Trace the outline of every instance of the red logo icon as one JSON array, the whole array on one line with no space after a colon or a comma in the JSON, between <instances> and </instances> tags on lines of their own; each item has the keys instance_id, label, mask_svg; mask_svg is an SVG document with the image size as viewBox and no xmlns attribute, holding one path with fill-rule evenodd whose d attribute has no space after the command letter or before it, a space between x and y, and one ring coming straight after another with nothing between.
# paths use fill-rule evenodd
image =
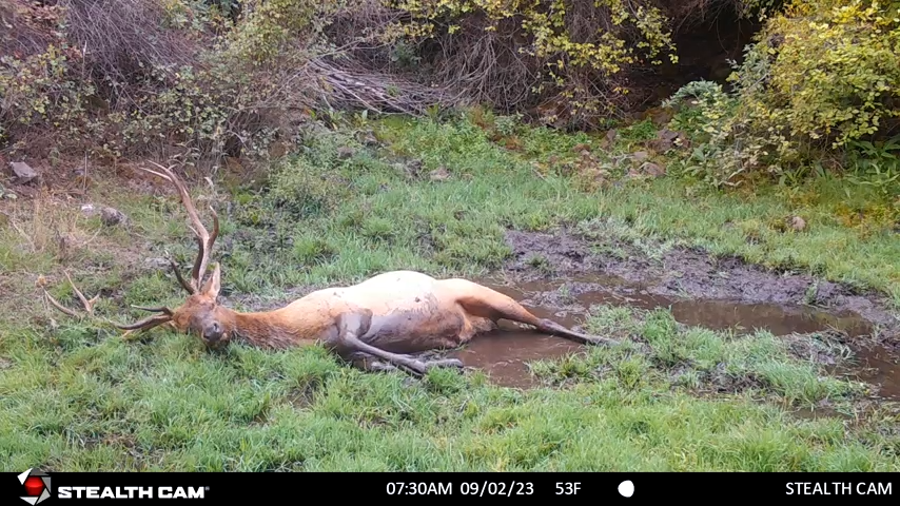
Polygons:
<instances>
[{"instance_id":1,"label":"red logo icon","mask_svg":"<svg viewBox=\"0 0 900 506\"><path fill-rule=\"evenodd\" d=\"M44 501L50 497L51 489L51 480L48 475L40 471L29 469L18 476L19 481L24 487L26 495L20 498L33 506Z\"/></svg>"}]
</instances>

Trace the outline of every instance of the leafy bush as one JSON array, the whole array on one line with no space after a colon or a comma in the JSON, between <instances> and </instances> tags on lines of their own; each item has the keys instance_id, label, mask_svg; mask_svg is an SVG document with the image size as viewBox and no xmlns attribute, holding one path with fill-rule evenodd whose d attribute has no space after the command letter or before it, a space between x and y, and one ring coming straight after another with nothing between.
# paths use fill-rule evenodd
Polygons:
<instances>
[{"instance_id":1,"label":"leafy bush","mask_svg":"<svg viewBox=\"0 0 900 506\"><path fill-rule=\"evenodd\" d=\"M487 102L504 110L518 110L539 106L545 122L584 126L613 112L617 100L629 91L617 77L625 67L650 62L658 65L666 52L671 62L677 62L669 28L669 21L661 8L651 2L635 0L598 0L590 2L555 0L520 1L474 0L385 0L386 5L403 13L405 17L386 28L385 33L389 40L414 41L426 50L429 42L436 42L440 49L433 52L443 57L435 63L435 71L442 81L460 83L473 100Z\"/></svg>"},{"instance_id":2,"label":"leafy bush","mask_svg":"<svg viewBox=\"0 0 900 506\"><path fill-rule=\"evenodd\" d=\"M782 176L793 170L825 165L824 154L844 155L843 162L851 161L860 142L881 142L897 126L900 115L900 2L881 3L870 0L794 0L783 12L770 19L758 42L747 50L745 60L733 75L735 91L727 95L719 90L711 90L691 113L682 112L681 117L692 117L695 124L701 123L706 143L690 154L689 165L703 171L717 184L738 184L751 174L765 172ZM670 105L681 106L688 89L672 99ZM887 163L892 166L900 171L900 164ZM888 161L894 156L886 152Z\"/></svg>"}]
</instances>

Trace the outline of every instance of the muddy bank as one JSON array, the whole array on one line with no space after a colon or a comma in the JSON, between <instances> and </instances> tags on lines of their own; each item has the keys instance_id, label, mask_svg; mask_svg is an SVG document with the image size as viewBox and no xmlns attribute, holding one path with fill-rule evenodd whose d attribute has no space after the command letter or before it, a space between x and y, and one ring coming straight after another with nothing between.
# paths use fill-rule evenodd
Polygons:
<instances>
[{"instance_id":1,"label":"muddy bank","mask_svg":"<svg viewBox=\"0 0 900 506\"><path fill-rule=\"evenodd\" d=\"M539 233L510 231L506 237L514 253L503 272L481 282L518 300L540 317L551 318L567 326L577 328L593 305L629 306L647 310L668 307L679 324L732 331L739 335L763 329L779 337L827 332L851 348L855 356L850 362L824 354L809 358L827 367L832 374L843 375L874 385L876 398L900 401L900 368L898 358L897 320L878 295L853 293L852 289L804 275L771 272L733 258L718 260L696 250L674 249L655 260L627 245L615 244L616 256L597 253L609 247L594 248L597 242L571 232ZM579 344L506 325L503 330L477 339L453 354L469 366L487 372L495 384L526 389L540 383L530 372L528 362L585 352ZM818 287L811 306L810 286ZM806 355L808 350L796 350L797 355Z\"/></svg>"},{"instance_id":2,"label":"muddy bank","mask_svg":"<svg viewBox=\"0 0 900 506\"><path fill-rule=\"evenodd\" d=\"M660 308L670 308L675 320L686 326L697 326L719 331L731 331L739 337L761 329L790 340L793 355L821 364L831 374L845 376L874 385L873 399L900 401L900 370L897 353L891 348L869 341L861 346L853 340L871 335L872 327L859 316L838 316L808 307L793 307L774 304L748 304L724 300L679 299L649 293L639 288L631 288L620 278L617 284L605 285L583 281L568 282L562 278L527 282L480 280L485 284L514 298L538 316L552 319L569 327L577 328L584 322L591 307L597 305L626 306L649 310ZM509 324L503 324L500 330L476 339L452 355L462 360L466 366L485 371L494 384L519 388L531 388L541 385L540 380L531 374L529 362L544 359L558 359L568 355L585 353L585 347L567 340L544 335ZM839 342L846 342L855 356L849 361L811 345L802 335L825 334ZM729 384L734 379L724 376L710 379L710 384L722 391L737 391L752 385ZM578 285L578 290L567 290L571 285ZM631 290L627 296L621 292Z\"/></svg>"},{"instance_id":3,"label":"muddy bank","mask_svg":"<svg viewBox=\"0 0 900 506\"><path fill-rule=\"evenodd\" d=\"M869 328L855 333L859 337L867 334L887 344L900 345L900 321L892 312L886 300L878 294L856 293L852 288L806 275L772 272L735 258L716 259L701 251L678 248L666 252L657 260L648 259L647 254L634 247L612 239L591 239L571 231L544 233L509 231L506 238L514 253L506 267L506 272L519 282L555 278L565 280L571 293L609 289L624 296L640 294L646 297L659 296L681 299L712 299L727 303L756 304L756 311L762 311L764 307L796 314L803 313L796 306L813 306L826 312L836 319L856 318L859 324ZM678 302L683 309L689 307L691 302ZM616 255L603 253L615 249Z\"/></svg>"}]
</instances>

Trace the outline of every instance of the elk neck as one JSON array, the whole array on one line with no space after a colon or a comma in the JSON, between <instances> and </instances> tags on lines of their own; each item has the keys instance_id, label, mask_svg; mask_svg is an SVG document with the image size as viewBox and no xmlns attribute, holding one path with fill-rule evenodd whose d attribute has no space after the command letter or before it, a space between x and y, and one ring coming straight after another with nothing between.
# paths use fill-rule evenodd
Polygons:
<instances>
[{"instance_id":1,"label":"elk neck","mask_svg":"<svg viewBox=\"0 0 900 506\"><path fill-rule=\"evenodd\" d=\"M305 344L315 344L323 334L324 327L317 317L305 318L288 308L282 308L274 310L259 312L240 312L229 309L225 310L224 322L231 328L232 339L236 341L242 341L253 346L267 348L283 348Z\"/></svg>"}]
</instances>

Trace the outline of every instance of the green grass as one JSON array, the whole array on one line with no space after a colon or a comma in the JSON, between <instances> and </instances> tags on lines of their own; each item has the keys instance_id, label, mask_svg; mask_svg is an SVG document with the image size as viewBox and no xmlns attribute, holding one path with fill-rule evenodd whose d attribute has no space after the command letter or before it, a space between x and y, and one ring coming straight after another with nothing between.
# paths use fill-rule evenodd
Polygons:
<instances>
[{"instance_id":1,"label":"green grass","mask_svg":"<svg viewBox=\"0 0 900 506\"><path fill-rule=\"evenodd\" d=\"M595 307L589 324L595 332L624 336L623 347L590 349L585 355L532 365L547 387L524 392L491 386L482 375L435 371L420 382L398 374L365 374L341 365L318 348L272 353L233 345L225 354L208 353L191 337L158 332L146 341L128 342L101 326L70 319L41 305L34 282L39 274L52 275L51 293L71 305L75 301L59 272L66 266L88 297L102 293L97 314L121 321L145 315L127 308L130 304L177 305L184 297L171 275L147 266L145 260L171 253L188 269L196 247L184 225L184 213L173 199L137 195L112 182L92 188L93 197L130 215L130 228L108 228L95 219L74 222L75 213L14 204L11 224L0 228L0 306L11 316L0 322L0 460L8 471L41 464L53 470L744 470L900 470L900 437L888 409L860 424L846 424L841 418L804 419L791 411L827 402L855 415L862 387L835 377L791 350L835 347L814 335L783 340L761 332L744 337L676 326L668 312L639 313L622 308ZM500 267L509 251L502 234L507 227L541 231L562 223L601 222L618 239L636 243L649 257L672 244L688 244L774 266L809 270L830 279L888 292L900 303L900 242L882 218L884 205L871 190L821 178L797 190L767 186L754 193L728 194L706 190L683 178L631 181L594 191L564 169L579 142L597 146L596 138L520 128L513 132L519 151L504 149L471 121L440 123L396 119L373 125L386 146L382 151L361 147L350 132L315 132L299 155L274 168L261 190L231 186L232 211L219 205L222 229L215 256L223 262L223 291L235 308L285 299L285 290L352 281L389 269L418 269L434 275L477 275ZM624 133L611 154L627 152L637 140L652 135L645 124ZM779 224L792 215L802 215L810 227L802 232L785 231ZM76 247L63 248L52 239L54 229L70 235ZM615 176L623 168L603 156L595 163ZM403 157L421 160L420 177L409 177L410 164ZM451 178L432 182L428 173L445 167ZM355 155L342 160L336 148L355 146Z\"/></svg>"},{"instance_id":2,"label":"green grass","mask_svg":"<svg viewBox=\"0 0 900 506\"><path fill-rule=\"evenodd\" d=\"M793 417L776 402L760 402L766 395L813 402L855 394L858 385L824 377L815 367L792 357L780 341L764 334L737 339L700 329L678 329L666 312L657 311L641 319L618 308L596 308L590 324L593 331L623 331L657 348L647 356L635 344L618 349L600 347L556 365L536 364L536 371L551 381L569 382L567 388L520 392L488 386L479 374L467 379L451 371L434 371L420 383L399 375L369 375L340 365L317 348L273 353L233 346L225 356L209 355L191 340L167 334L139 347L110 336L98 341L95 330L71 325L55 342L36 332L20 333L15 344L6 343L4 353L22 367L6 372L0 382L4 408L0 413L0 454L11 470L44 462L53 469L78 470L134 469L147 470L539 470L740 470L745 471L898 470L898 437L869 428L848 434L840 419L803 420ZM688 371L696 375L723 362L725 375L758 377L757 383L739 391L696 396L698 385L689 385L673 374L666 357L698 357Z\"/></svg>"}]
</instances>

